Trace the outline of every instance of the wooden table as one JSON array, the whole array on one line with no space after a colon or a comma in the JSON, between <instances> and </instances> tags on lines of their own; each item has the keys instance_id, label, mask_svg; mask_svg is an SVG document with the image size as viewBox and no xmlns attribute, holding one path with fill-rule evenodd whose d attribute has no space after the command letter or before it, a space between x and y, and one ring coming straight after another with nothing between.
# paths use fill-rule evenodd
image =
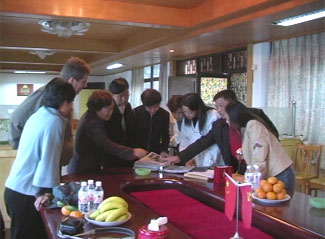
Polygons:
<instances>
[{"instance_id":1,"label":"wooden table","mask_svg":"<svg viewBox=\"0 0 325 239\"><path fill-rule=\"evenodd\" d=\"M133 170L125 169L115 169L110 172L102 172L83 174L67 175L63 177L63 182L72 181L76 181L92 179L102 181L105 193L105 197L116 195L123 197L128 201L132 217L129 221L121 226L131 229L136 233L140 227L149 223L150 219L160 217L157 214L130 195L131 192L161 189L175 189L220 211L224 210L224 186L220 185L214 185L213 182L197 181L184 179L181 175L152 173L148 176L143 177L134 175ZM254 204L253 219L253 225L276 238L293 238L297 239L316 238L324 238L325 232L325 215L324 211L311 208L308 202L310 196L296 192L290 201L273 206ZM50 238L58 238L56 235L58 226L63 217L58 209L42 209L41 212L43 220ZM170 238L181 239L190 237L171 224L169 222L170 234ZM92 225L86 224L86 230L94 228Z\"/></svg>"}]
</instances>

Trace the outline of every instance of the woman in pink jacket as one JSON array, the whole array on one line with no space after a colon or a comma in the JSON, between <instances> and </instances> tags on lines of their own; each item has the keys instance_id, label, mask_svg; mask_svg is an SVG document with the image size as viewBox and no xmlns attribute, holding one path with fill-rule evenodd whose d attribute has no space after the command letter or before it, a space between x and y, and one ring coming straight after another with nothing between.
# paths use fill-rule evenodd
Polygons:
<instances>
[{"instance_id":1,"label":"woman in pink jacket","mask_svg":"<svg viewBox=\"0 0 325 239\"><path fill-rule=\"evenodd\" d=\"M226 118L227 122L231 127L241 131L242 140L243 142L242 147L244 158L248 166L249 165L258 165L262 173L262 177L266 179L269 177L274 176L285 183L287 191L294 192L295 174L291 165L293 163L277 138L271 127L261 118L255 114L248 108L239 102L227 105L226 108Z\"/></svg>"}]
</instances>

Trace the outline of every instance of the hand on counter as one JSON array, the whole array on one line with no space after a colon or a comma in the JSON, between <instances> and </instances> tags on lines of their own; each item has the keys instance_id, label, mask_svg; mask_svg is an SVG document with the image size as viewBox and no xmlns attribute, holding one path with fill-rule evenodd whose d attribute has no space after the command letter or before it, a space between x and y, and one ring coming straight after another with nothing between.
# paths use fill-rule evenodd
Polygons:
<instances>
[{"instance_id":1,"label":"hand on counter","mask_svg":"<svg viewBox=\"0 0 325 239\"><path fill-rule=\"evenodd\" d=\"M46 194L37 197L34 203L34 205L37 211L38 211L44 206L49 206L51 204L52 194L48 193L44 193Z\"/></svg>"},{"instance_id":2,"label":"hand on counter","mask_svg":"<svg viewBox=\"0 0 325 239\"><path fill-rule=\"evenodd\" d=\"M138 159L145 157L148 153L149 152L141 148L134 148L133 151L133 155Z\"/></svg>"},{"instance_id":3,"label":"hand on counter","mask_svg":"<svg viewBox=\"0 0 325 239\"><path fill-rule=\"evenodd\" d=\"M173 157L162 158L161 161L166 162L168 162L168 165L172 165L176 163L179 163L180 162L180 158L177 156L171 156Z\"/></svg>"}]
</instances>

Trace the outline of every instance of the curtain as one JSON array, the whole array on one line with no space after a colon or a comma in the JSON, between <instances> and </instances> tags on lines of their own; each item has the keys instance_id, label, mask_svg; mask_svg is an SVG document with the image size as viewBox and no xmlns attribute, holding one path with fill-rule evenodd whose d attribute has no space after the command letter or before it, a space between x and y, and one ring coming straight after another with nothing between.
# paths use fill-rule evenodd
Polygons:
<instances>
[{"instance_id":1,"label":"curtain","mask_svg":"<svg viewBox=\"0 0 325 239\"><path fill-rule=\"evenodd\" d=\"M301 135L303 141L308 144L325 144L325 32L294 38L272 42L272 47L270 65L268 96L268 107L290 107L291 101L296 101L296 135ZM323 153L322 168L325 168L325 153Z\"/></svg>"},{"instance_id":2,"label":"curtain","mask_svg":"<svg viewBox=\"0 0 325 239\"><path fill-rule=\"evenodd\" d=\"M132 70L132 74L131 91L130 103L132 106L134 108L142 104L141 99L141 93L143 92L144 88L144 72L143 68L138 68L140 69L136 69Z\"/></svg>"},{"instance_id":3,"label":"curtain","mask_svg":"<svg viewBox=\"0 0 325 239\"><path fill-rule=\"evenodd\" d=\"M160 67L159 84L159 90L161 94L162 98L161 107L167 108L166 107L166 105L168 101L168 63L162 63L161 65L160 63Z\"/></svg>"}]
</instances>

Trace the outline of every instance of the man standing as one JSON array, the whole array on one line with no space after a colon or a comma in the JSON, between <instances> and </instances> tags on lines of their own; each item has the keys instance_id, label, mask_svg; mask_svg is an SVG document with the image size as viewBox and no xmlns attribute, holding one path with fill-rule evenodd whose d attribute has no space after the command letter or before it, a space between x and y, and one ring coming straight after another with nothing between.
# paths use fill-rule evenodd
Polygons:
<instances>
[{"instance_id":1,"label":"man standing","mask_svg":"<svg viewBox=\"0 0 325 239\"><path fill-rule=\"evenodd\" d=\"M161 99L162 101L161 94L157 90L153 89L146 89L141 95L141 100L143 105L136 107L134 111L136 119L135 134L136 145L137 147L145 149L150 152L154 152L164 157L168 157L169 139L169 114L167 111L160 107Z\"/></svg>"},{"instance_id":2,"label":"man standing","mask_svg":"<svg viewBox=\"0 0 325 239\"><path fill-rule=\"evenodd\" d=\"M112 81L109 85L109 90L112 94L114 103L114 109L110 120L105 121L105 126L106 132L109 138L114 142L121 145L130 147L134 147L134 135L135 121L135 117L130 104L128 101L130 95L128 82L123 78L117 78ZM117 167L133 167L133 161L122 160L111 155L108 155L109 160L104 160L103 163L104 168Z\"/></svg>"},{"instance_id":3,"label":"man standing","mask_svg":"<svg viewBox=\"0 0 325 239\"><path fill-rule=\"evenodd\" d=\"M10 131L9 138L9 142L14 150L18 148L21 135L26 122L30 116L38 110L42 105L42 100L44 92L45 86L43 86L27 97L25 101L19 105L17 109L13 113L11 119L9 131ZM72 57L67 60L61 71L61 78L72 85L75 90L77 94L84 88L87 86L88 76L90 72L90 68L86 62L76 57ZM67 125L65 133L64 146L62 152L60 165L62 166L67 165L72 157L73 151L72 132L72 128L71 124L72 116L70 116L70 123Z\"/></svg>"}]
</instances>

